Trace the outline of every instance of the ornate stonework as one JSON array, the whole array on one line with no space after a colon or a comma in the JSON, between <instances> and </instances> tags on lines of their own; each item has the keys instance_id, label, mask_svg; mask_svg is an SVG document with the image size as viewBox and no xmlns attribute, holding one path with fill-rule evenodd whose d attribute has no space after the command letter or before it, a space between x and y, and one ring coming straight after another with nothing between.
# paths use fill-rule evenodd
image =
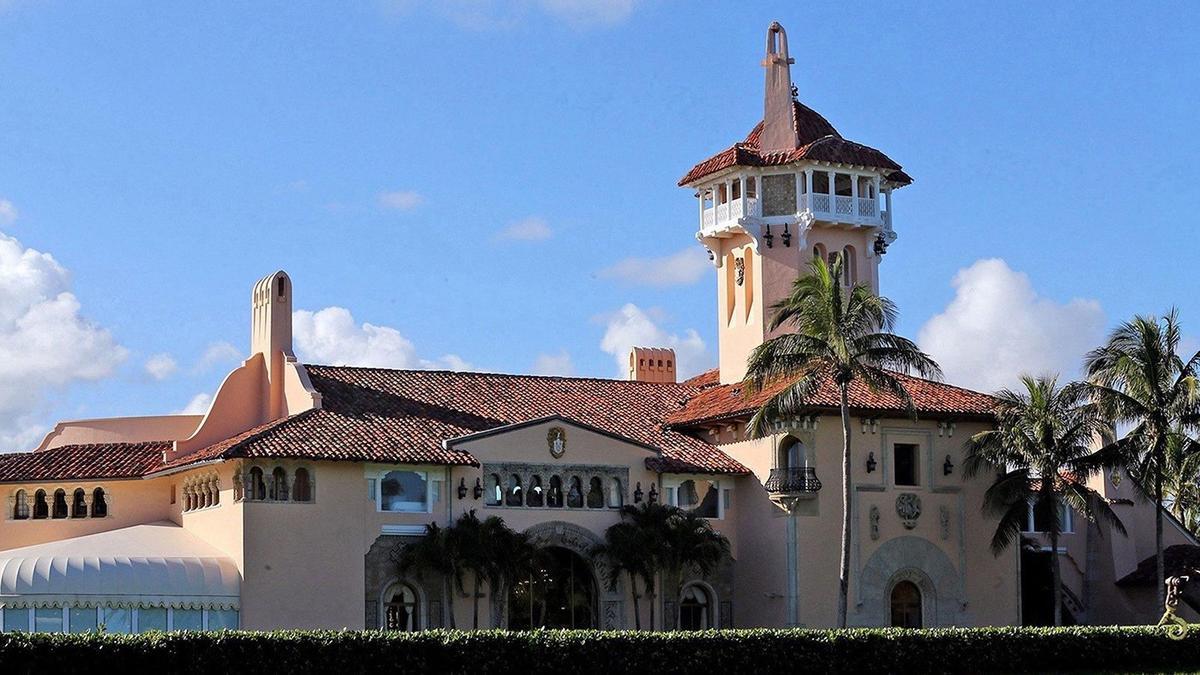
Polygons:
<instances>
[{"instance_id":1,"label":"ornate stonework","mask_svg":"<svg viewBox=\"0 0 1200 675\"><path fill-rule=\"evenodd\" d=\"M962 582L958 571L944 552L934 544L918 536L902 536L887 541L872 554L860 572L856 607L850 620L854 626L890 626L890 593L895 584L904 580L912 581L920 588L922 595L924 626L929 627L971 624L967 614Z\"/></svg>"},{"instance_id":2,"label":"ornate stonework","mask_svg":"<svg viewBox=\"0 0 1200 675\"><path fill-rule=\"evenodd\" d=\"M558 425L550 428L547 434L547 443L549 451L552 457L559 459L565 454L566 446L566 434L564 429Z\"/></svg>"},{"instance_id":3,"label":"ornate stonework","mask_svg":"<svg viewBox=\"0 0 1200 675\"><path fill-rule=\"evenodd\" d=\"M878 506L872 505L869 512L870 532L870 538L873 540L878 540L880 536L880 530L879 526L880 516L880 512Z\"/></svg>"},{"instance_id":4,"label":"ornate stonework","mask_svg":"<svg viewBox=\"0 0 1200 675\"><path fill-rule=\"evenodd\" d=\"M920 498L917 494L905 492L898 495L896 501L896 511L901 520L904 527L911 530L915 528L916 522L919 518L922 512L922 506Z\"/></svg>"}]
</instances>

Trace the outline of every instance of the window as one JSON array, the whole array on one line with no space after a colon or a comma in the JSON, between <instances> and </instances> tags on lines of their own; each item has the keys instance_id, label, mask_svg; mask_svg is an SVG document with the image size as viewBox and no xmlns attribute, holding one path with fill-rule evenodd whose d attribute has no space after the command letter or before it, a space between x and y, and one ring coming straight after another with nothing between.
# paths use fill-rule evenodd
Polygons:
<instances>
[{"instance_id":1,"label":"window","mask_svg":"<svg viewBox=\"0 0 1200 675\"><path fill-rule=\"evenodd\" d=\"M781 443L779 447L777 462L777 466L784 469L801 468L807 466L807 459L805 445L798 439L792 436L788 436Z\"/></svg>"},{"instance_id":2,"label":"window","mask_svg":"<svg viewBox=\"0 0 1200 675\"><path fill-rule=\"evenodd\" d=\"M892 627L913 628L921 628L923 624L922 617L922 599L920 589L912 581L901 581L894 586L891 593L891 623Z\"/></svg>"},{"instance_id":3,"label":"window","mask_svg":"<svg viewBox=\"0 0 1200 675\"><path fill-rule=\"evenodd\" d=\"M293 500L299 502L308 502L312 501L312 490L309 472L306 468L298 468L295 472L294 481Z\"/></svg>"},{"instance_id":4,"label":"window","mask_svg":"<svg viewBox=\"0 0 1200 675\"><path fill-rule=\"evenodd\" d=\"M816 259L825 260L826 256L826 251L825 247L821 244L816 244L813 249L813 257Z\"/></svg>"},{"instance_id":5,"label":"window","mask_svg":"<svg viewBox=\"0 0 1200 675\"><path fill-rule=\"evenodd\" d=\"M752 198L756 197L757 192L756 189L756 179L753 177L747 177L746 180L746 188L745 192L747 197Z\"/></svg>"},{"instance_id":6,"label":"window","mask_svg":"<svg viewBox=\"0 0 1200 675\"><path fill-rule=\"evenodd\" d=\"M734 180L731 185L732 195L732 200L737 200L741 198L741 182L738 180Z\"/></svg>"},{"instance_id":7,"label":"window","mask_svg":"<svg viewBox=\"0 0 1200 675\"><path fill-rule=\"evenodd\" d=\"M684 630L704 630L714 626L711 620L711 602L708 594L704 588L696 584L692 584L685 587L680 599L679 610L679 629Z\"/></svg>"},{"instance_id":8,"label":"window","mask_svg":"<svg viewBox=\"0 0 1200 675\"><path fill-rule=\"evenodd\" d=\"M68 507L65 490L60 488L55 491L53 504L52 517L56 519L63 519L68 517Z\"/></svg>"},{"instance_id":9,"label":"window","mask_svg":"<svg viewBox=\"0 0 1200 675\"><path fill-rule=\"evenodd\" d=\"M19 490L15 493L14 502L13 519L20 520L28 519L30 515L30 507L27 498L27 494L25 490Z\"/></svg>"},{"instance_id":10,"label":"window","mask_svg":"<svg viewBox=\"0 0 1200 675\"><path fill-rule=\"evenodd\" d=\"M3 609L3 630L6 632L14 632L18 631L25 632L30 632L30 611L26 608L15 608L7 607Z\"/></svg>"},{"instance_id":11,"label":"window","mask_svg":"<svg viewBox=\"0 0 1200 675\"><path fill-rule=\"evenodd\" d=\"M426 474L422 472L400 470L388 472L381 481L381 487L380 510L398 512L423 512L428 511L428 488Z\"/></svg>"},{"instance_id":12,"label":"window","mask_svg":"<svg viewBox=\"0 0 1200 675\"><path fill-rule=\"evenodd\" d=\"M534 474L531 479L528 493L526 497L526 505L532 507L541 507L544 503L544 496L541 477Z\"/></svg>"},{"instance_id":13,"label":"window","mask_svg":"<svg viewBox=\"0 0 1200 675\"><path fill-rule=\"evenodd\" d=\"M820 194L829 194L829 174L824 171L814 171L812 174L812 179L813 193Z\"/></svg>"},{"instance_id":14,"label":"window","mask_svg":"<svg viewBox=\"0 0 1200 675\"><path fill-rule=\"evenodd\" d=\"M612 478L611 480L610 491L608 499L608 506L611 508L620 508L623 504L624 491L623 493L621 480L617 478Z\"/></svg>"},{"instance_id":15,"label":"window","mask_svg":"<svg viewBox=\"0 0 1200 675\"><path fill-rule=\"evenodd\" d=\"M82 488L78 488L73 492L71 508L71 518L87 518L88 512L85 496L85 492Z\"/></svg>"},{"instance_id":16,"label":"window","mask_svg":"<svg viewBox=\"0 0 1200 675\"><path fill-rule=\"evenodd\" d=\"M34 628L36 632L63 632L63 610L59 607L37 607L34 612Z\"/></svg>"},{"instance_id":17,"label":"window","mask_svg":"<svg viewBox=\"0 0 1200 675\"><path fill-rule=\"evenodd\" d=\"M487 492L488 496L485 503L488 505L497 506L503 504L503 489L499 474L492 473L489 477L489 483Z\"/></svg>"},{"instance_id":18,"label":"window","mask_svg":"<svg viewBox=\"0 0 1200 675\"><path fill-rule=\"evenodd\" d=\"M589 489L587 495L587 508L602 508L604 505L603 487L601 479L597 477L592 477L589 482Z\"/></svg>"},{"instance_id":19,"label":"window","mask_svg":"<svg viewBox=\"0 0 1200 675\"><path fill-rule=\"evenodd\" d=\"M250 494L249 498L252 500L262 500L266 499L267 494L263 470L259 467L252 467L250 471Z\"/></svg>"},{"instance_id":20,"label":"window","mask_svg":"<svg viewBox=\"0 0 1200 675\"><path fill-rule=\"evenodd\" d=\"M168 630L167 609L163 608L139 608L137 611L137 629L139 633L151 631L160 631L164 632Z\"/></svg>"},{"instance_id":21,"label":"window","mask_svg":"<svg viewBox=\"0 0 1200 675\"><path fill-rule=\"evenodd\" d=\"M69 632L74 633L80 633L92 631L96 631L97 627L97 609L93 607L73 607L69 609Z\"/></svg>"},{"instance_id":22,"label":"window","mask_svg":"<svg viewBox=\"0 0 1200 675\"><path fill-rule=\"evenodd\" d=\"M128 607L103 607L101 610L101 623L105 632L114 633L128 633L132 632L132 623L133 609Z\"/></svg>"},{"instance_id":23,"label":"window","mask_svg":"<svg viewBox=\"0 0 1200 675\"><path fill-rule=\"evenodd\" d=\"M36 490L33 509L33 519L44 519L48 517L49 510L45 490Z\"/></svg>"},{"instance_id":24,"label":"window","mask_svg":"<svg viewBox=\"0 0 1200 675\"><path fill-rule=\"evenodd\" d=\"M198 631L203 629L203 611L198 609L173 609L171 613L172 617L172 630L176 631L191 630Z\"/></svg>"},{"instance_id":25,"label":"window","mask_svg":"<svg viewBox=\"0 0 1200 675\"><path fill-rule=\"evenodd\" d=\"M107 517L107 505L105 492L103 488L98 487L93 490L92 517L99 518Z\"/></svg>"},{"instance_id":26,"label":"window","mask_svg":"<svg viewBox=\"0 0 1200 675\"><path fill-rule=\"evenodd\" d=\"M505 501L506 505L511 506L522 506L524 501L523 498L523 491L520 477L514 473L510 478L510 482Z\"/></svg>"},{"instance_id":27,"label":"window","mask_svg":"<svg viewBox=\"0 0 1200 675\"><path fill-rule=\"evenodd\" d=\"M288 501L288 496L287 473L282 467L277 467L272 471L271 480L268 486L268 498L273 501Z\"/></svg>"},{"instance_id":28,"label":"window","mask_svg":"<svg viewBox=\"0 0 1200 675\"><path fill-rule=\"evenodd\" d=\"M419 605L416 593L412 588L405 584L395 584L385 595L384 614L384 626L387 631L415 631L419 629Z\"/></svg>"},{"instance_id":29,"label":"window","mask_svg":"<svg viewBox=\"0 0 1200 675\"><path fill-rule=\"evenodd\" d=\"M894 447L894 481L896 486L916 486L920 485L919 476L919 448L918 444L896 443Z\"/></svg>"},{"instance_id":30,"label":"window","mask_svg":"<svg viewBox=\"0 0 1200 675\"><path fill-rule=\"evenodd\" d=\"M1027 533L1043 533L1049 531L1051 524L1051 514L1048 508L1039 508L1034 504L1029 504L1026 525L1022 530ZM1073 533L1073 514L1066 504L1058 503L1058 516L1060 527L1060 533Z\"/></svg>"},{"instance_id":31,"label":"window","mask_svg":"<svg viewBox=\"0 0 1200 675\"><path fill-rule=\"evenodd\" d=\"M562 481L559 476L552 476L550 480L547 496L547 506L554 508L561 508L563 505L563 498Z\"/></svg>"},{"instance_id":32,"label":"window","mask_svg":"<svg viewBox=\"0 0 1200 675\"><path fill-rule=\"evenodd\" d=\"M236 630L239 625L239 615L237 610L207 610L208 617L207 626L207 630Z\"/></svg>"},{"instance_id":33,"label":"window","mask_svg":"<svg viewBox=\"0 0 1200 675\"><path fill-rule=\"evenodd\" d=\"M706 479L686 479L674 487L667 486L667 502L706 518L721 518L719 482Z\"/></svg>"},{"instance_id":34,"label":"window","mask_svg":"<svg viewBox=\"0 0 1200 675\"><path fill-rule=\"evenodd\" d=\"M572 477L570 480L570 488L567 495L567 504L568 508L581 508L583 505L583 499L582 484L579 477Z\"/></svg>"},{"instance_id":35,"label":"window","mask_svg":"<svg viewBox=\"0 0 1200 675\"><path fill-rule=\"evenodd\" d=\"M855 251L852 246L845 246L842 252L843 260L843 272L842 283L846 286L852 286L858 282Z\"/></svg>"}]
</instances>

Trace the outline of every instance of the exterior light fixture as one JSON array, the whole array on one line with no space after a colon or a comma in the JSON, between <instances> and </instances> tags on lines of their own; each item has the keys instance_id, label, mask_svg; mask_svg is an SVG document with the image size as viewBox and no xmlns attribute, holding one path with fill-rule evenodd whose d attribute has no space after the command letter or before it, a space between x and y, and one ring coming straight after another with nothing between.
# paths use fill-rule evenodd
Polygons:
<instances>
[{"instance_id":1,"label":"exterior light fixture","mask_svg":"<svg viewBox=\"0 0 1200 675\"><path fill-rule=\"evenodd\" d=\"M465 477L460 477L460 483L457 489L457 494L459 499L462 500L466 498L468 490L467 486L465 484Z\"/></svg>"},{"instance_id":2,"label":"exterior light fixture","mask_svg":"<svg viewBox=\"0 0 1200 675\"><path fill-rule=\"evenodd\" d=\"M769 223L765 227L764 240L768 248L773 248L774 235L771 233Z\"/></svg>"},{"instance_id":3,"label":"exterior light fixture","mask_svg":"<svg viewBox=\"0 0 1200 675\"><path fill-rule=\"evenodd\" d=\"M481 499L483 492L483 487L481 483L481 479L477 477L473 491L473 495L475 500Z\"/></svg>"},{"instance_id":4,"label":"exterior light fixture","mask_svg":"<svg viewBox=\"0 0 1200 675\"><path fill-rule=\"evenodd\" d=\"M641 487L640 481L637 482L635 490L633 494L634 502L639 503L643 500L644 493Z\"/></svg>"},{"instance_id":5,"label":"exterior light fixture","mask_svg":"<svg viewBox=\"0 0 1200 675\"><path fill-rule=\"evenodd\" d=\"M954 465L949 454L947 454L943 466L943 475L949 475L953 472Z\"/></svg>"},{"instance_id":6,"label":"exterior light fixture","mask_svg":"<svg viewBox=\"0 0 1200 675\"><path fill-rule=\"evenodd\" d=\"M652 483L650 489L648 497L650 503L657 503L658 497L658 492L654 483Z\"/></svg>"},{"instance_id":7,"label":"exterior light fixture","mask_svg":"<svg viewBox=\"0 0 1200 675\"><path fill-rule=\"evenodd\" d=\"M712 250L707 250L708 258L710 262L714 261L715 260L715 256Z\"/></svg>"},{"instance_id":8,"label":"exterior light fixture","mask_svg":"<svg viewBox=\"0 0 1200 675\"><path fill-rule=\"evenodd\" d=\"M877 462L874 456L874 451L870 452L866 461L866 468L868 473L873 473L877 466Z\"/></svg>"},{"instance_id":9,"label":"exterior light fixture","mask_svg":"<svg viewBox=\"0 0 1200 675\"><path fill-rule=\"evenodd\" d=\"M879 256L885 255L887 251L887 243L882 233L876 236L873 246L874 253Z\"/></svg>"},{"instance_id":10,"label":"exterior light fixture","mask_svg":"<svg viewBox=\"0 0 1200 675\"><path fill-rule=\"evenodd\" d=\"M784 225L784 230L782 234L782 242L785 247L790 247L791 243L791 235L787 222Z\"/></svg>"}]
</instances>

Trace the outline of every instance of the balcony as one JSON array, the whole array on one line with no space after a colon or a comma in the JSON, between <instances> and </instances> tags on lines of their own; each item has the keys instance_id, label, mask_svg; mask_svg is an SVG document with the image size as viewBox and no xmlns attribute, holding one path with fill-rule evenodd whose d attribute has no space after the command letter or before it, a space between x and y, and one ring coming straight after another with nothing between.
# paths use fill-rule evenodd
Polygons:
<instances>
[{"instance_id":1,"label":"balcony","mask_svg":"<svg viewBox=\"0 0 1200 675\"><path fill-rule=\"evenodd\" d=\"M815 467L786 467L772 469L768 479L765 484L765 488L772 500L780 503L804 499L815 498L822 486L821 481L816 477Z\"/></svg>"},{"instance_id":2,"label":"balcony","mask_svg":"<svg viewBox=\"0 0 1200 675\"><path fill-rule=\"evenodd\" d=\"M797 215L807 214L815 220L854 226L877 227L890 227L889 213L882 209L877 198L861 197L815 193L798 195L795 212L763 214L761 200L755 197L738 198L725 203L707 204L701 210L701 233L706 236L718 236L738 226L743 226L755 221L766 223L780 223L795 220Z\"/></svg>"}]
</instances>

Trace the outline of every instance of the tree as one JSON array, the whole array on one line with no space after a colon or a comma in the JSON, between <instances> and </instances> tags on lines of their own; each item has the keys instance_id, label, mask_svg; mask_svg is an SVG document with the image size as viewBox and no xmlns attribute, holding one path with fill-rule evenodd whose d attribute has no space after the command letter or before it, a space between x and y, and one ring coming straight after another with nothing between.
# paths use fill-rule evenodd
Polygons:
<instances>
[{"instance_id":1,"label":"tree","mask_svg":"<svg viewBox=\"0 0 1200 675\"><path fill-rule=\"evenodd\" d=\"M1164 453L1164 501L1169 502L1171 513L1194 535L1200 528L1200 443L1189 438L1185 431L1179 430L1173 436Z\"/></svg>"},{"instance_id":2,"label":"tree","mask_svg":"<svg viewBox=\"0 0 1200 675\"><path fill-rule=\"evenodd\" d=\"M624 517L626 509L622 509L622 521L612 525L606 529L603 542L595 545L589 553L593 560L604 560L605 577L604 581L610 591L615 591L621 575L627 574L632 595L636 629L641 631L640 598L636 582L641 579L648 593L653 583L652 545L646 533Z\"/></svg>"},{"instance_id":3,"label":"tree","mask_svg":"<svg viewBox=\"0 0 1200 675\"><path fill-rule=\"evenodd\" d=\"M996 556L1020 539L1032 508L1037 528L1044 528L1050 539L1054 616L1054 626L1062 625L1062 591L1058 551L1059 537L1064 525L1061 515L1067 506L1091 520L1102 518L1123 534L1125 527L1102 496L1087 486L1087 479L1102 469L1104 453L1094 449L1095 443L1109 427L1090 397L1089 388L1082 383L1072 383L1060 388L1055 378L1022 376L1023 391L1003 390L997 393L996 428L974 434L966 443L967 458L964 464L964 476L969 479L986 470L997 470L997 477L985 493L983 509L985 514L1000 518L990 544Z\"/></svg>"},{"instance_id":4,"label":"tree","mask_svg":"<svg viewBox=\"0 0 1200 675\"><path fill-rule=\"evenodd\" d=\"M456 580L461 588L461 572L459 568L458 552L453 550L454 540L447 529L441 528L435 523L426 524L425 533L416 541L399 544L391 550L390 556L400 576L414 574L419 577L425 572L433 572L441 577L442 583L443 606L447 608L450 628L455 629L456 625L451 587L452 580Z\"/></svg>"},{"instance_id":5,"label":"tree","mask_svg":"<svg viewBox=\"0 0 1200 675\"><path fill-rule=\"evenodd\" d=\"M709 576L730 552L730 543L726 537L713 529L708 519L698 516L694 512L668 506L673 510L664 534L665 545L660 554L663 568L677 579L676 598L680 597L683 590L685 569L693 569L702 577ZM678 613L675 619L678 623Z\"/></svg>"},{"instance_id":6,"label":"tree","mask_svg":"<svg viewBox=\"0 0 1200 675\"><path fill-rule=\"evenodd\" d=\"M537 552L526 533L512 530L499 516L492 516L483 521L481 528L483 545L489 553L485 574L494 603L523 579L529 579Z\"/></svg>"},{"instance_id":7,"label":"tree","mask_svg":"<svg viewBox=\"0 0 1200 675\"><path fill-rule=\"evenodd\" d=\"M1195 445L1185 434L1200 427L1200 382L1196 376L1200 365L1200 351L1185 362L1180 354L1181 332L1177 311L1173 309L1164 317L1139 316L1115 328L1104 345L1090 352L1084 361L1093 395L1104 413L1114 425L1131 425L1131 430L1110 447L1111 452L1127 464L1136 485L1156 503L1156 578L1159 604L1165 601L1162 512L1164 505L1164 486L1167 474L1166 455L1173 443L1183 450Z\"/></svg>"},{"instance_id":8,"label":"tree","mask_svg":"<svg viewBox=\"0 0 1200 675\"><path fill-rule=\"evenodd\" d=\"M839 393L843 437L842 460L842 526L839 582L838 627L846 627L851 533L851 448L849 390L853 382L860 381L873 391L892 393L911 411L912 402L896 371L940 379L940 367L912 341L892 333L898 315L894 304L860 283L845 289L842 284L844 260L838 253L829 266L817 256L809 266L810 273L796 279L788 296L772 306L771 331L787 325L792 330L767 341L754 350L748 360L744 388L751 393L782 382L787 384L761 407L750 420L750 433L761 437L773 423L801 412L820 386L831 379Z\"/></svg>"},{"instance_id":9,"label":"tree","mask_svg":"<svg viewBox=\"0 0 1200 675\"><path fill-rule=\"evenodd\" d=\"M664 568L666 558L667 534L670 520L679 509L673 506L648 501L637 505L624 505L621 510L622 519L627 520L636 533L636 543L644 547L641 565L643 567L642 578L645 590L650 602L649 627L654 629L656 599L657 577Z\"/></svg>"}]
</instances>

